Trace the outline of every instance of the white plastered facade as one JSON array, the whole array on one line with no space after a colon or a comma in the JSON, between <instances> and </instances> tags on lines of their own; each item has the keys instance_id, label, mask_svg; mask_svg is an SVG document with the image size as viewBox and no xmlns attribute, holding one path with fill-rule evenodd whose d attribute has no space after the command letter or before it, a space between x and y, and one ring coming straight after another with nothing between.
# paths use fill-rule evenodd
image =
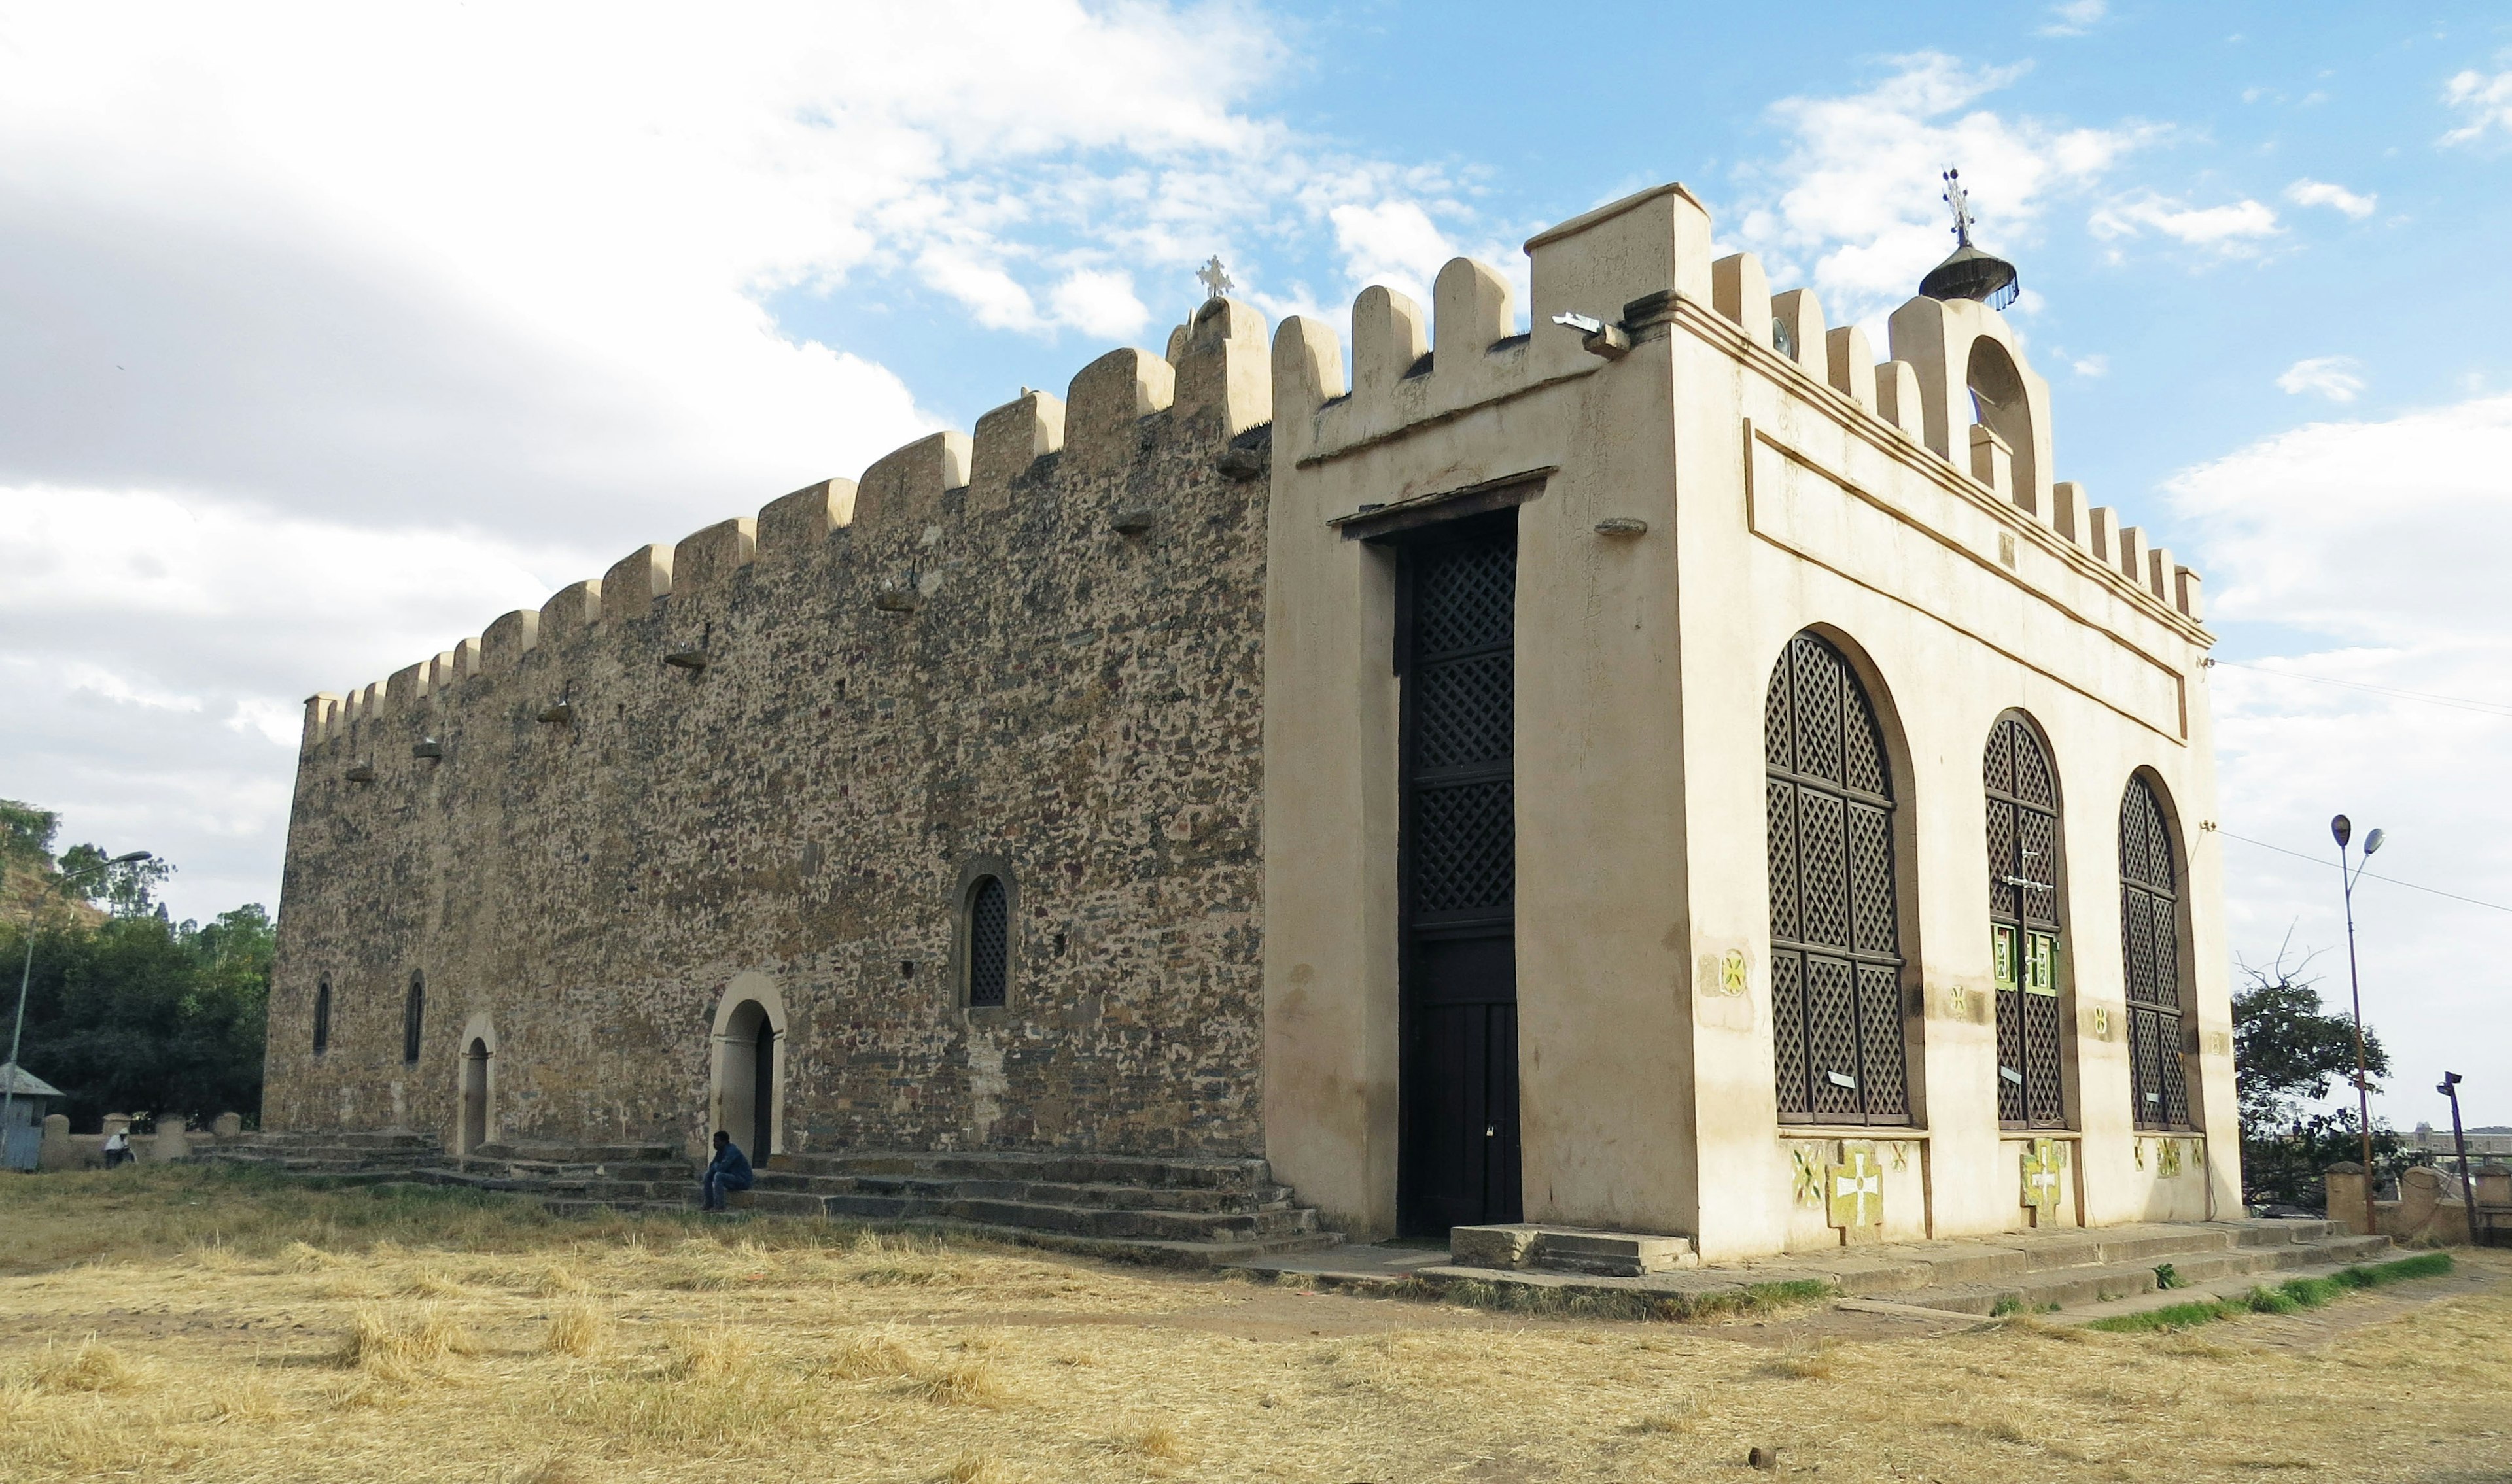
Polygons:
<instances>
[{"instance_id":1,"label":"white plastered facade","mask_svg":"<svg viewBox=\"0 0 2512 1484\"><path fill-rule=\"evenodd\" d=\"M1891 350L1869 364L1864 334L1827 329L1810 293L1774 295L1749 255L1712 261L1707 214L1678 185L1619 201L1532 240L1532 334L1516 337L1505 280L1461 258L1439 276L1432 314L1377 289L1354 306L1351 394L1334 332L1294 319L1276 332L1265 706L1267 1143L1276 1175L1359 1234L1394 1230L1398 1159L1397 749L1393 556L1328 524L1362 511L1524 482L1517 517L1515 762L1518 1071L1524 1213L1529 1220L1691 1235L1710 1261L1866 1240L1992 1233L2034 1224L2204 1219L2240 1214L2218 875L2197 577L2056 481L2049 395L1998 315L1975 303L1914 299L1891 316ZM1869 691L1891 754L1912 1122L1906 1128L1783 1125L1774 1094L1762 708L1773 666L1792 636L1811 629L1844 651ZM2028 1134L1999 1126L1982 759L1992 725L2013 711L2046 736L2061 793L2067 1123L2061 1199L2037 1214L2019 1197ZM2192 1127L2166 1135L2132 1127L2117 840L2123 790L2142 771L2166 805L2181 879L2179 949ZM1882 1225L1843 1230L1804 1194L1803 1169L1840 1157L1844 1142L1873 1144L1884 1168ZM1564 310L1618 325L1630 349L1586 340ZM1718 970L1737 952L1747 965L1741 994Z\"/></svg>"}]
</instances>

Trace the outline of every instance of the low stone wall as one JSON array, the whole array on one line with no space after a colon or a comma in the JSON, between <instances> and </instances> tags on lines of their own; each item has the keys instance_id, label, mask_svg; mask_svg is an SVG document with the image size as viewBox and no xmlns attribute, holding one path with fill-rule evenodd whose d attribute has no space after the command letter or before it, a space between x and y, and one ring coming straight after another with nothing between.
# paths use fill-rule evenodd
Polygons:
<instances>
[{"instance_id":1,"label":"low stone wall","mask_svg":"<svg viewBox=\"0 0 2512 1484\"><path fill-rule=\"evenodd\" d=\"M241 1115L230 1113L219 1115L208 1130L192 1129L178 1122L162 1126L155 1133L131 1136L130 1148L136 1162L145 1164L184 1160L222 1144L239 1142L243 1139ZM98 1134L73 1135L66 1115L56 1113L45 1118L38 1169L52 1171L102 1168L104 1164L103 1143L115 1132L127 1130L134 1119L129 1114L108 1114Z\"/></svg>"},{"instance_id":2,"label":"low stone wall","mask_svg":"<svg viewBox=\"0 0 2512 1484\"><path fill-rule=\"evenodd\" d=\"M2405 1245L2461 1245L2474 1241L2470 1205L2457 1188L2456 1177L2432 1167L2416 1166L2401 1175L2399 1199L2373 1201L2374 1234L2385 1235ZM2331 1166L2324 1176L2328 1217L2353 1234L2364 1234L2366 1177L2361 1166L2349 1160ZM2512 1211L2512 1169L2492 1162L2471 1170L2478 1215Z\"/></svg>"}]
</instances>

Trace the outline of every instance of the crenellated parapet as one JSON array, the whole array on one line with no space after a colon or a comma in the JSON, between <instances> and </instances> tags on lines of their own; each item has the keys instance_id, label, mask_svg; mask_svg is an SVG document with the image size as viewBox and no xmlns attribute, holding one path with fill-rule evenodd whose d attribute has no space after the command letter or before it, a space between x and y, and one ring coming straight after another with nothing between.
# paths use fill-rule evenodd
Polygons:
<instances>
[{"instance_id":1,"label":"crenellated parapet","mask_svg":"<svg viewBox=\"0 0 2512 1484\"><path fill-rule=\"evenodd\" d=\"M1284 321L1272 355L1276 455L1304 467L1356 453L1600 371L1655 328L1681 323L1729 342L1748 364L1803 401L1825 407L1867 437L1902 452L1999 510L2017 534L2037 529L2134 601L2196 624L2203 619L2199 576L2087 501L2081 486L2057 479L2050 393L2003 316L1975 301L1913 297L1889 316L1890 351L1879 360L1860 327L1829 325L1812 289L1774 290L1751 253L1713 256L1708 212L1679 184L1616 201L1529 240L1533 300L1530 332L1517 333L1511 286L1496 267L1458 257L1438 273L1432 313L1383 286L1363 290L1350 311L1351 387L1343 385L1341 343L1334 328L1301 316Z\"/></svg>"},{"instance_id":2,"label":"crenellated parapet","mask_svg":"<svg viewBox=\"0 0 2512 1484\"><path fill-rule=\"evenodd\" d=\"M704 614L742 581L780 581L807 560L826 557L840 567L832 580L874 607L904 614L921 605L935 578L912 554L936 539L937 522L1004 519L1027 482L1043 469L1073 480L1124 482L1151 446L1145 420L1160 416L1222 445L1271 420L1273 396L1265 320L1246 303L1215 297L1171 333L1167 356L1128 347L1111 351L1079 371L1062 398L1033 388L978 417L973 435L947 429L923 436L875 460L857 479L827 479L766 503L756 515L718 521L670 545L641 545L597 578L569 584L537 608L509 611L452 648L344 695L320 693L307 699L302 748L341 741L387 716L433 716L462 704L474 682L514 674L537 651L572 653L671 612ZM703 617L699 632L665 636L655 661L685 663L704 643ZM567 695L568 677L559 673L550 688L553 703Z\"/></svg>"}]
</instances>

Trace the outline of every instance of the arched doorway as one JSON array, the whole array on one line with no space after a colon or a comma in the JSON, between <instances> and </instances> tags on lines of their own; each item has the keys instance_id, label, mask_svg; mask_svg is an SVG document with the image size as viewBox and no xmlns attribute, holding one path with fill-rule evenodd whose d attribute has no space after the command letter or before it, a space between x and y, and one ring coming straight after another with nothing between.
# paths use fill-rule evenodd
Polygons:
<instances>
[{"instance_id":1,"label":"arched doorway","mask_svg":"<svg viewBox=\"0 0 2512 1484\"><path fill-rule=\"evenodd\" d=\"M756 1000L744 999L734 1006L718 1037L720 1053L715 1127L726 1133L754 1163L763 1161L772 1152L775 1106L775 1027L765 1006Z\"/></svg>"},{"instance_id":2,"label":"arched doorway","mask_svg":"<svg viewBox=\"0 0 2512 1484\"><path fill-rule=\"evenodd\" d=\"M469 1041L461 1060L460 1084L460 1114L457 1152L468 1155L490 1142L490 1094L489 1072L491 1053L484 1037L474 1037Z\"/></svg>"}]
</instances>

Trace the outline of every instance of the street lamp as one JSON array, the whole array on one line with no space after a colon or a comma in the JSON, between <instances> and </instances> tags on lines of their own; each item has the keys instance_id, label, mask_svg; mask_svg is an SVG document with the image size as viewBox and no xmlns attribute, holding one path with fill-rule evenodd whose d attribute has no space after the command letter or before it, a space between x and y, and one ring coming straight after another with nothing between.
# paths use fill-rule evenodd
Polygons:
<instances>
[{"instance_id":1,"label":"street lamp","mask_svg":"<svg viewBox=\"0 0 2512 1484\"><path fill-rule=\"evenodd\" d=\"M9 1076L5 1088L0 1088L0 1129L7 1129L14 1103L14 1089L19 1076L18 1062L30 982L36 921L41 904L40 896L30 907L26 926L26 949L8 1062ZM151 851L140 850L93 863L61 876L60 884L65 885L82 877L116 866L146 861L153 858Z\"/></svg>"},{"instance_id":2,"label":"street lamp","mask_svg":"<svg viewBox=\"0 0 2512 1484\"><path fill-rule=\"evenodd\" d=\"M2350 871L2346 854L2352 829L2348 816L2339 813L2332 819L2332 833L2340 852L2341 879L2344 895L2355 1046L2358 1065L2355 1080L2359 1097L2359 1120L2364 1177L2364 1235L2376 1235L2374 1199L2375 1176L2369 1117L2369 1087L2354 924L2351 908L2351 891L2371 855L2377 851L2383 840L2383 831L2377 828L2368 833L2359 855Z\"/></svg>"}]
</instances>

